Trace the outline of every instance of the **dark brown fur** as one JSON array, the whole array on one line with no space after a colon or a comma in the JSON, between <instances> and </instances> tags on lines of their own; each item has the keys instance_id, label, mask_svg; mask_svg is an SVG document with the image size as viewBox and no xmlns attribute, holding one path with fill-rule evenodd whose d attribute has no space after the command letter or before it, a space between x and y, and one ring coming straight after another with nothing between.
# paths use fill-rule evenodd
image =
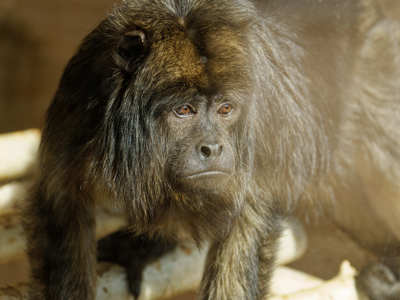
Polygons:
<instances>
[{"instance_id":1,"label":"dark brown fur","mask_svg":"<svg viewBox=\"0 0 400 300\"><path fill-rule=\"evenodd\" d=\"M35 287L31 299L94 299L96 254L94 206L107 205L126 213L130 221L130 230L138 234L177 240L188 237L200 244L206 239L212 242L201 288L200 299L226 300L237 299L265 299L268 294L268 282L273 266L276 243L280 230L280 218L292 210L299 201L318 207L324 203L333 203L333 218L365 245L393 257L399 255L399 232L400 132L400 25L383 18L372 0L273 0L257 1L235 0L127 0L90 34L67 66L54 100L49 110L41 148L41 175L31 202L26 223ZM186 174L200 163L197 156L209 152L195 147L203 143L222 145L222 155L213 157L214 167L226 169L229 176L216 179L185 180ZM170 112L186 102L198 109L190 118L180 119ZM214 113L223 102L233 103L233 113L223 118ZM399 294L385 290L372 299L395 299ZM363 220L358 224L352 214Z\"/></svg>"}]
</instances>

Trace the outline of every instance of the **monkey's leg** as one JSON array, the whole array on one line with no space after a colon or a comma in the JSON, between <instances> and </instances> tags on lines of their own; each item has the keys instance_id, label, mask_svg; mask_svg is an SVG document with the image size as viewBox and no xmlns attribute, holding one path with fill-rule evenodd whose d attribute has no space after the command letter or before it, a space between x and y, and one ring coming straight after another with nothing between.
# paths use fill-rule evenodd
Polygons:
<instances>
[{"instance_id":1,"label":"monkey's leg","mask_svg":"<svg viewBox=\"0 0 400 300\"><path fill-rule=\"evenodd\" d=\"M396 300L400 299L400 258L396 258L386 259L381 262L373 264L364 269L357 277L356 282L357 289L365 296L367 296L369 300Z\"/></svg>"},{"instance_id":2,"label":"monkey's leg","mask_svg":"<svg viewBox=\"0 0 400 300\"><path fill-rule=\"evenodd\" d=\"M257 300L266 298L268 291L268 282L260 282L263 281L269 281L275 255L275 251L279 229L279 225L271 223L262 225L258 224L261 228L257 228L256 221L262 218L256 215L245 215L236 220L230 232L225 239L216 241L211 247L208 256L202 282L200 296L200 300ZM267 246L263 255L259 255L262 245ZM265 242L265 235L268 235L269 243Z\"/></svg>"},{"instance_id":3,"label":"monkey's leg","mask_svg":"<svg viewBox=\"0 0 400 300\"><path fill-rule=\"evenodd\" d=\"M142 278L142 274L145 266L168 252L173 250L176 246L176 242L168 242L156 237L150 238L145 235L139 235L135 236L130 230L120 230L100 240L97 247L98 251L98 260L110 262L118 264L126 269L128 281L128 285L131 293L136 297L139 297Z\"/></svg>"},{"instance_id":4,"label":"monkey's leg","mask_svg":"<svg viewBox=\"0 0 400 300\"><path fill-rule=\"evenodd\" d=\"M28 250L32 271L32 289L30 295L30 300L94 300L96 268L96 248L94 211L93 204L85 199L79 197L78 192L73 199L64 191L57 196L47 197L38 189L29 205L28 215L25 224L25 228L28 234Z\"/></svg>"},{"instance_id":5,"label":"monkey's leg","mask_svg":"<svg viewBox=\"0 0 400 300\"><path fill-rule=\"evenodd\" d=\"M259 272L258 276L260 293L260 299L267 300L269 295L270 282L273 271L275 267L275 257L276 249L278 245L276 241L278 240L281 235L281 229L279 224L276 224L277 228L266 236L264 236L261 245L259 252Z\"/></svg>"}]
</instances>

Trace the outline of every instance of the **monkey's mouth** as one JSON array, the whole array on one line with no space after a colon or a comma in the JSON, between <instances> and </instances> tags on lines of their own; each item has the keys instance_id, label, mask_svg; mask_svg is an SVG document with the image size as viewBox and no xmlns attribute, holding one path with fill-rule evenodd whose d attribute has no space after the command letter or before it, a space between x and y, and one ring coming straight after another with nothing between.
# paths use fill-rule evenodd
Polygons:
<instances>
[{"instance_id":1,"label":"monkey's mouth","mask_svg":"<svg viewBox=\"0 0 400 300\"><path fill-rule=\"evenodd\" d=\"M198 172L185 176L185 179L193 179L208 178L213 177L228 176L229 174L228 172L220 170L209 170L205 171L202 171Z\"/></svg>"}]
</instances>

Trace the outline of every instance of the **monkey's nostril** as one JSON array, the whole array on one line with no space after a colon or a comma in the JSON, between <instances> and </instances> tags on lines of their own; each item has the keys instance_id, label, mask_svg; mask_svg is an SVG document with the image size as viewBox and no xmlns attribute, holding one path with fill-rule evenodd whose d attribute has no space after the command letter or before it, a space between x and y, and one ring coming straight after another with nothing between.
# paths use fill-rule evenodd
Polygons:
<instances>
[{"instance_id":1,"label":"monkey's nostril","mask_svg":"<svg viewBox=\"0 0 400 300\"><path fill-rule=\"evenodd\" d=\"M212 152L210 148L211 147L206 146L202 146L200 149L202 155L207 158L211 156Z\"/></svg>"},{"instance_id":2,"label":"monkey's nostril","mask_svg":"<svg viewBox=\"0 0 400 300\"><path fill-rule=\"evenodd\" d=\"M217 157L221 155L222 151L222 145L216 144L205 144L207 145L202 145L199 149L200 154L202 157L207 159L208 158Z\"/></svg>"},{"instance_id":3,"label":"monkey's nostril","mask_svg":"<svg viewBox=\"0 0 400 300\"><path fill-rule=\"evenodd\" d=\"M220 145L218 146L217 147L217 155L220 155L222 153L223 147L224 146Z\"/></svg>"}]
</instances>

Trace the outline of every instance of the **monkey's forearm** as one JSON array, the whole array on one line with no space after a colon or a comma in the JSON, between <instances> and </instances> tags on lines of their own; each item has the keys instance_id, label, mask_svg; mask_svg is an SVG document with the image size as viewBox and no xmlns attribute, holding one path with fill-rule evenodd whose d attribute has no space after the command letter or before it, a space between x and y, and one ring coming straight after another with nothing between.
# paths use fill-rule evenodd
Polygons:
<instances>
[{"instance_id":1,"label":"monkey's forearm","mask_svg":"<svg viewBox=\"0 0 400 300\"><path fill-rule=\"evenodd\" d=\"M57 203L61 203L63 207L57 207L56 203L55 199L46 199L38 192L33 202L36 207L30 211L31 217L35 219L34 226L28 228L29 222L27 222L28 244L32 269L32 276L36 286L35 290L31 291L30 300L91 300L95 298L94 292L95 288L96 243L94 231L94 222L93 209L82 204L75 199L62 199L62 203L57 199Z\"/></svg>"},{"instance_id":2,"label":"monkey's forearm","mask_svg":"<svg viewBox=\"0 0 400 300\"><path fill-rule=\"evenodd\" d=\"M268 228L265 227L261 228L249 224L249 215L245 211L243 216L240 217L225 240L214 243L211 247L208 255L202 283L200 300L227 300L231 299L240 300L259 300L264 299L268 293L270 275L275 257L275 251L280 230L278 222L274 225Z\"/></svg>"}]
</instances>

